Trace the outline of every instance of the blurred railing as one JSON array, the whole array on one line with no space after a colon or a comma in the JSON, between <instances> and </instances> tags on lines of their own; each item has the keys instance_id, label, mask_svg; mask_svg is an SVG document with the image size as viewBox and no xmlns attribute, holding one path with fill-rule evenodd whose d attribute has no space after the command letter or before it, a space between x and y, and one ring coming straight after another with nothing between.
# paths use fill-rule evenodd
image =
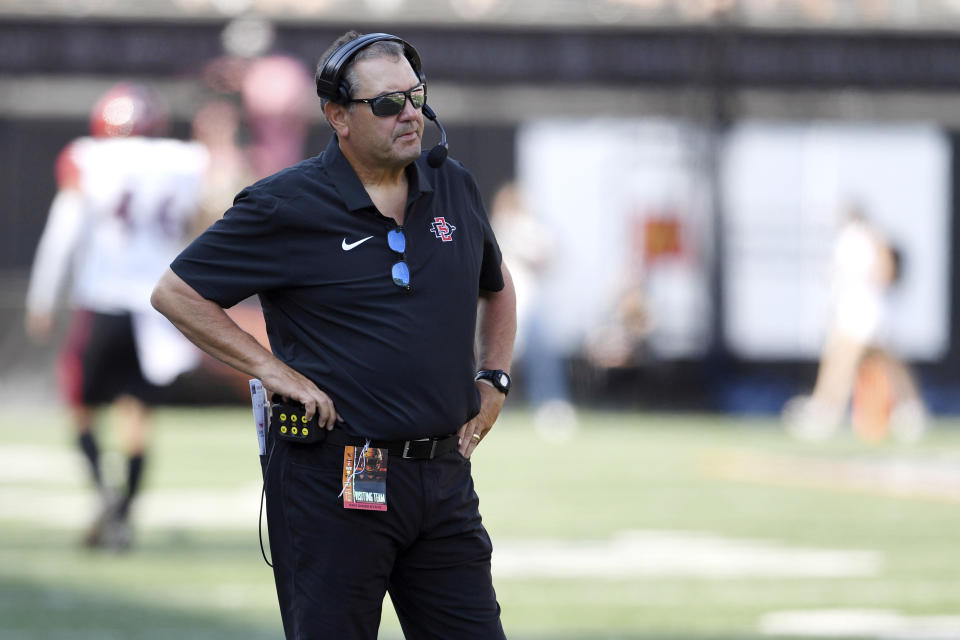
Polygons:
<instances>
[{"instance_id":1,"label":"blurred railing","mask_svg":"<svg viewBox=\"0 0 960 640\"><path fill-rule=\"evenodd\" d=\"M666 26L702 26L720 19L739 26L764 29L810 29L839 28L863 30L960 30L960 3L953 0L142 0L135 2L124 0L0 0L0 15L195 20L219 19L244 14L254 14L277 20L341 25L374 20L389 20L391 24L447 25L477 24L501 27L528 26L562 27L619 26L628 28Z\"/></svg>"}]
</instances>

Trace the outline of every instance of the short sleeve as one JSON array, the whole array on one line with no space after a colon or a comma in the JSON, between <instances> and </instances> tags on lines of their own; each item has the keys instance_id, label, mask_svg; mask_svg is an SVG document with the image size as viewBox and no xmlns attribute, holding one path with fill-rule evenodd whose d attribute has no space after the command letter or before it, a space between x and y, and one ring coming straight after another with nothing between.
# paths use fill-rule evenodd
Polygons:
<instances>
[{"instance_id":1,"label":"short sleeve","mask_svg":"<svg viewBox=\"0 0 960 640\"><path fill-rule=\"evenodd\" d=\"M276 214L279 204L278 198L246 189L238 195L232 207L215 223L193 241L171 264L171 269L202 296L224 307L230 307L252 295L283 286L287 281L282 254L283 240L276 226Z\"/></svg>"},{"instance_id":2,"label":"short sleeve","mask_svg":"<svg viewBox=\"0 0 960 640\"><path fill-rule=\"evenodd\" d=\"M478 219L483 237L483 257L479 279L479 289L483 291L496 292L504 289L504 282L501 267L502 257L500 249L491 226L476 183L470 174L466 173L467 187L469 195Z\"/></svg>"}]
</instances>

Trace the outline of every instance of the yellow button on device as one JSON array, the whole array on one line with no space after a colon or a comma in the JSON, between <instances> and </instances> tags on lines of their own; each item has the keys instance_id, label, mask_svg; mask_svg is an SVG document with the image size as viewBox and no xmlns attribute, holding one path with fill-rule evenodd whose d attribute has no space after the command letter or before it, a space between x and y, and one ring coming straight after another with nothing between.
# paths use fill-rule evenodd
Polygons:
<instances>
[{"instance_id":1,"label":"yellow button on device","mask_svg":"<svg viewBox=\"0 0 960 640\"><path fill-rule=\"evenodd\" d=\"M293 428L292 426L291 432L293 435L297 435L298 433L298 428L294 426Z\"/></svg>"},{"instance_id":2,"label":"yellow button on device","mask_svg":"<svg viewBox=\"0 0 960 640\"><path fill-rule=\"evenodd\" d=\"M306 437L307 436L309 435L309 432L308 428L304 427L302 430L302 435Z\"/></svg>"},{"instance_id":3,"label":"yellow button on device","mask_svg":"<svg viewBox=\"0 0 960 640\"><path fill-rule=\"evenodd\" d=\"M282 425L280 429L281 433L287 433L287 427L284 425Z\"/></svg>"},{"instance_id":4,"label":"yellow button on device","mask_svg":"<svg viewBox=\"0 0 960 640\"><path fill-rule=\"evenodd\" d=\"M283 422L287 420L287 417L285 413L281 413L279 417L280 421Z\"/></svg>"}]
</instances>

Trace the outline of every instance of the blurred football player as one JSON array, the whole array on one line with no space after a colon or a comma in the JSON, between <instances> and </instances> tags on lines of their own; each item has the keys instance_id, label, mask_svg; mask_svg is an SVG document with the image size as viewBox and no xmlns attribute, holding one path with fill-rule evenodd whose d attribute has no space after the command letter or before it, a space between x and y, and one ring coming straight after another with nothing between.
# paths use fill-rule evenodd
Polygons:
<instances>
[{"instance_id":1,"label":"blurred football player","mask_svg":"<svg viewBox=\"0 0 960 640\"><path fill-rule=\"evenodd\" d=\"M36 255L27 295L25 324L28 335L36 341L48 340L53 326L53 313L62 285L69 274L72 284L70 329L58 366L61 389L70 406L80 448L90 468L103 504L84 540L86 546L121 549L130 546L129 512L141 481L148 436L147 405L155 399L158 390L195 365L198 352L148 303L152 287L184 243L187 224L198 208L208 155L202 144L165 138L168 126L167 110L158 96L146 87L124 83L109 90L93 107L90 124L92 136L75 139L60 153L55 169L58 187ZM97 408L112 402L117 421L122 425L122 441L127 457L126 482L117 491L103 474L94 426Z\"/></svg>"}]
</instances>

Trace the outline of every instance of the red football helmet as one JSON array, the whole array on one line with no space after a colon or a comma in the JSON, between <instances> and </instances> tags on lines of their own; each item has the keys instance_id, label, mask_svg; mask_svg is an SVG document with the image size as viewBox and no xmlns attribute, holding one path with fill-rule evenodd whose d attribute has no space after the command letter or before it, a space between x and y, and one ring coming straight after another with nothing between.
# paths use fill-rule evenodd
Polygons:
<instances>
[{"instance_id":1,"label":"red football helmet","mask_svg":"<svg viewBox=\"0 0 960 640\"><path fill-rule=\"evenodd\" d=\"M92 136L99 137L160 136L167 134L169 124L167 110L163 102L155 92L143 85L122 83L113 87L100 98L93 108L91 115L90 125Z\"/></svg>"}]
</instances>

